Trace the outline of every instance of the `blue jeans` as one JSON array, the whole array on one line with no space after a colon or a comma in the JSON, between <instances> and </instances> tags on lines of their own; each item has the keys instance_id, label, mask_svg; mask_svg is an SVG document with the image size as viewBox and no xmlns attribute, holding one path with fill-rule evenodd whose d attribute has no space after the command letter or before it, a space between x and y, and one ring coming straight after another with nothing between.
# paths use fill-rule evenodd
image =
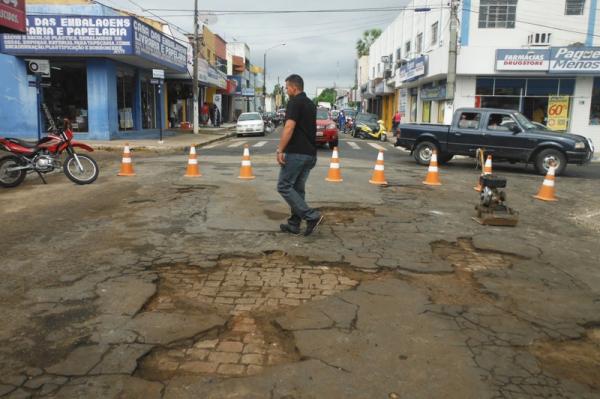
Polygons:
<instances>
[{"instance_id":1,"label":"blue jeans","mask_svg":"<svg viewBox=\"0 0 600 399\"><path fill-rule=\"evenodd\" d=\"M315 155L293 154L285 154L285 165L281 166L277 187L278 191L291 208L291 216L288 220L288 224L292 227L299 228L302 220L315 220L320 217L320 213L316 210L309 207L305 201L305 185L311 169L315 166L317 159Z\"/></svg>"}]
</instances>

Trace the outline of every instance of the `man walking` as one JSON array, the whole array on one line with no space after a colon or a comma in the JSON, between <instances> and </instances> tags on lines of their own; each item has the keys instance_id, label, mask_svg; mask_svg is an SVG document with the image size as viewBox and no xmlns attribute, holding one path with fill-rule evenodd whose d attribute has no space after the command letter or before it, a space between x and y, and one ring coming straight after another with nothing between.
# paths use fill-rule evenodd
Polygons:
<instances>
[{"instance_id":1,"label":"man walking","mask_svg":"<svg viewBox=\"0 0 600 399\"><path fill-rule=\"evenodd\" d=\"M286 78L286 89L290 99L287 106L283 132L277 150L277 160L281 167L277 187L278 191L289 205L291 209L291 215L286 224L281 224L280 229L284 232L299 235L302 220L306 220L305 236L314 233L323 220L323 216L316 210L309 207L305 201L305 185L311 169L316 165L316 105L304 94L304 81L299 75L294 74Z\"/></svg>"}]
</instances>

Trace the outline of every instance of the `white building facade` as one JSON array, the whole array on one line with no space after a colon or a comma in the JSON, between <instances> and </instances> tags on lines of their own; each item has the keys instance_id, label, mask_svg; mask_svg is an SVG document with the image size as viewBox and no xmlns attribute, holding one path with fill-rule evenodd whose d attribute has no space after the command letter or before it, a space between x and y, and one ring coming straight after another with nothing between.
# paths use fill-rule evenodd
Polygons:
<instances>
[{"instance_id":1,"label":"white building facade","mask_svg":"<svg viewBox=\"0 0 600 399\"><path fill-rule=\"evenodd\" d=\"M458 3L458 47L456 89L453 100L446 94L451 10L448 1L432 0L413 0L371 46L368 61L369 81L362 93L364 98L369 98L370 112L377 112L388 123L397 109L403 114L403 121L431 123L450 123L454 109L461 107L495 107L519 110L531 119L546 124L550 129L575 133L589 137L596 143L600 143L600 44L600 29L595 27L600 15L597 0L463 0Z\"/></svg>"}]
</instances>

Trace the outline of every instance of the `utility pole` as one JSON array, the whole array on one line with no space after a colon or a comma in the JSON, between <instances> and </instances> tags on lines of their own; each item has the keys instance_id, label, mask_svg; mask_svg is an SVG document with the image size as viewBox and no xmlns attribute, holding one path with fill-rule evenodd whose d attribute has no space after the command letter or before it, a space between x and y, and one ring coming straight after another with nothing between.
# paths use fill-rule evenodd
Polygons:
<instances>
[{"instance_id":1,"label":"utility pole","mask_svg":"<svg viewBox=\"0 0 600 399\"><path fill-rule=\"evenodd\" d=\"M449 101L453 102L455 95L457 65L458 37L458 0L451 0L450 28L449 47L449 55L448 66L447 81L446 96Z\"/></svg>"},{"instance_id":2,"label":"utility pole","mask_svg":"<svg viewBox=\"0 0 600 399\"><path fill-rule=\"evenodd\" d=\"M193 51L193 117L193 133L198 135L199 131L199 103L198 70L198 55L199 49L198 28L198 0L195 0L194 15L194 28Z\"/></svg>"},{"instance_id":3,"label":"utility pole","mask_svg":"<svg viewBox=\"0 0 600 399\"><path fill-rule=\"evenodd\" d=\"M264 52L263 67L263 112L266 112L266 94L267 96L266 87L266 51Z\"/></svg>"}]
</instances>

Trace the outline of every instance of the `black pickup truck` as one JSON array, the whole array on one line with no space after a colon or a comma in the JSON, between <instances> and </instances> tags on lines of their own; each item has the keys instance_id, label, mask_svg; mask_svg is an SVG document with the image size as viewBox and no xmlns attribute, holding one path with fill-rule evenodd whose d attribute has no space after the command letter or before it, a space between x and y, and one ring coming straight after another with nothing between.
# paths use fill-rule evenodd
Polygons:
<instances>
[{"instance_id":1,"label":"black pickup truck","mask_svg":"<svg viewBox=\"0 0 600 399\"><path fill-rule=\"evenodd\" d=\"M410 150L417 162L423 165L428 165L434 148L438 153L438 161L443 164L451 160L454 155L459 155L475 157L478 149L483 149L486 154L492 154L494 160L504 160L513 163L519 162L532 163L539 174L546 174L551 164L555 161L557 174L563 172L567 164L585 164L593 158L594 148L591 140L579 135L552 132L541 125L530 121L518 111L502 109L482 108L462 108L455 112L451 126L430 124L400 124L396 131L397 140L395 145Z\"/></svg>"}]
</instances>

